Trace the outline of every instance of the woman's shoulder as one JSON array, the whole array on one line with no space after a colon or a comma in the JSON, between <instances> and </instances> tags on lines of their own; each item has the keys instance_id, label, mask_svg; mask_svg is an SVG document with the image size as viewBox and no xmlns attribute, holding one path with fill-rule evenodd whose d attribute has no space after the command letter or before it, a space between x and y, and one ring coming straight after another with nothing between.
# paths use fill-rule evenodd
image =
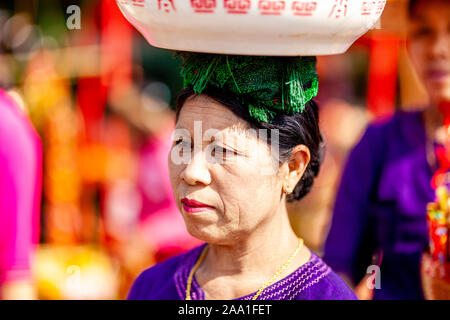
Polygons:
<instances>
[{"instance_id":1,"label":"woman's shoulder","mask_svg":"<svg viewBox=\"0 0 450 320\"><path fill-rule=\"evenodd\" d=\"M357 300L356 295L348 286L323 260L311 251L311 258L304 278L308 279L299 289L295 296L295 300Z\"/></svg>"},{"instance_id":2,"label":"woman's shoulder","mask_svg":"<svg viewBox=\"0 0 450 320\"><path fill-rule=\"evenodd\" d=\"M285 278L273 284L262 292L260 296L260 300L356 300L357 298L350 288L345 284L343 280L338 277L324 261L311 251L311 256L308 262L299 267L298 269ZM254 294L239 298L245 300L250 300Z\"/></svg>"},{"instance_id":3,"label":"woman's shoulder","mask_svg":"<svg viewBox=\"0 0 450 320\"><path fill-rule=\"evenodd\" d=\"M396 137L401 138L403 137L403 131L407 131L410 135L412 130L419 131L423 127L422 116L424 111L403 111L399 110L390 116L377 119L371 122L367 128L366 132L372 137L378 140L380 135L388 136L390 140L391 139Z\"/></svg>"},{"instance_id":4,"label":"woman's shoulder","mask_svg":"<svg viewBox=\"0 0 450 320\"><path fill-rule=\"evenodd\" d=\"M132 285L128 298L132 300L137 299L144 299L148 298L154 288L161 290L165 287L171 284L171 280L173 279L175 274L179 269L182 266L194 257L198 256L205 244L203 244L184 253L177 255L155 265L141 272Z\"/></svg>"},{"instance_id":5,"label":"woman's shoulder","mask_svg":"<svg viewBox=\"0 0 450 320\"><path fill-rule=\"evenodd\" d=\"M317 300L359 300L355 294L341 278L333 271L332 271L324 278L322 283L317 286L320 288L320 295L315 298Z\"/></svg>"},{"instance_id":6,"label":"woman's shoulder","mask_svg":"<svg viewBox=\"0 0 450 320\"><path fill-rule=\"evenodd\" d=\"M425 143L425 131L422 118L423 111L398 111L391 116L376 120L370 123L361 137L349 155L350 159L357 161L370 159L377 163L408 152L414 149L419 148Z\"/></svg>"}]
</instances>

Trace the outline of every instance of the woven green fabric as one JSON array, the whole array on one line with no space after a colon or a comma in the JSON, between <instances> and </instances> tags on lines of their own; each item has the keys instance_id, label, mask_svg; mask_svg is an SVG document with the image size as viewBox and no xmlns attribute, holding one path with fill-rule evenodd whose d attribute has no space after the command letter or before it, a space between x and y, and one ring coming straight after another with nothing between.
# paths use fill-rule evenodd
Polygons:
<instances>
[{"instance_id":1,"label":"woven green fabric","mask_svg":"<svg viewBox=\"0 0 450 320\"><path fill-rule=\"evenodd\" d=\"M307 102L318 94L318 76L316 72L316 57L278 57L256 56L222 55L198 53L179 52L178 55L182 57L184 62L180 73L184 81L184 87L192 86L195 92L199 94L208 86L224 89L233 94L244 104L248 106L250 116L258 121L269 122L274 118L277 113L284 113L289 115L303 111Z\"/></svg>"}]
</instances>

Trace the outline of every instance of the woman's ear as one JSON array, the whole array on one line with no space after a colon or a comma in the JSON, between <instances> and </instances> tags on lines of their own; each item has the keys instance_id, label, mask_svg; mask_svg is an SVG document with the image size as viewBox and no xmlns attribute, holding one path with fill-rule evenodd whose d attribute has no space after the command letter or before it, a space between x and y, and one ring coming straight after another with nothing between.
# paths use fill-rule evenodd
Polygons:
<instances>
[{"instance_id":1,"label":"woman's ear","mask_svg":"<svg viewBox=\"0 0 450 320\"><path fill-rule=\"evenodd\" d=\"M283 187L286 191L286 193L291 193L303 175L310 161L310 151L308 147L304 145L298 145L293 148L291 155L288 161L288 170L285 182Z\"/></svg>"}]
</instances>

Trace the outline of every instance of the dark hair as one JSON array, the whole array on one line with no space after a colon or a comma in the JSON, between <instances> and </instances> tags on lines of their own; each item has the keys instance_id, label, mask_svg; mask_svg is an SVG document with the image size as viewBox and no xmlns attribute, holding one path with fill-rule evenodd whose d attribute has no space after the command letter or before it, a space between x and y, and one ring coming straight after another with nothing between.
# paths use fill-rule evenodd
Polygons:
<instances>
[{"instance_id":1,"label":"dark hair","mask_svg":"<svg viewBox=\"0 0 450 320\"><path fill-rule=\"evenodd\" d=\"M409 0L408 9L409 16L412 16L414 11L415 7L419 1L420 0Z\"/></svg>"},{"instance_id":2,"label":"dark hair","mask_svg":"<svg viewBox=\"0 0 450 320\"><path fill-rule=\"evenodd\" d=\"M424 0L409 0L408 9L409 18L410 17L414 17L415 13L416 7L421 1L426 1ZM432 0L425 0L428 2L434 1Z\"/></svg>"},{"instance_id":3,"label":"dark hair","mask_svg":"<svg viewBox=\"0 0 450 320\"><path fill-rule=\"evenodd\" d=\"M323 159L324 151L324 141L319 128L318 105L312 100L307 103L304 111L293 115L278 114L270 123L260 122L252 118L249 113L248 108L242 105L235 96L222 90L211 87L207 87L202 93L206 95L225 106L237 116L244 120L254 129L267 129L268 133L267 142L271 144L270 129L277 129L279 133L279 144L280 162L283 163L288 160L294 147L300 144L306 145L310 151L310 161L302 177L295 187L292 193L288 194L286 198L288 202L301 199L311 190L314 179L318 174ZM182 90L178 95L176 106L176 122L182 107L187 99L196 94L190 86Z\"/></svg>"}]
</instances>

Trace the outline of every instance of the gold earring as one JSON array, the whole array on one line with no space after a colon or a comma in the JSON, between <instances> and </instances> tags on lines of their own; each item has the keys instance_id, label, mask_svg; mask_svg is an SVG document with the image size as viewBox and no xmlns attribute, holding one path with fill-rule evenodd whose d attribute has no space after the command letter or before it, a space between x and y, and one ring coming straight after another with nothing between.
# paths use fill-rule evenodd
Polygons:
<instances>
[{"instance_id":1,"label":"gold earring","mask_svg":"<svg viewBox=\"0 0 450 320\"><path fill-rule=\"evenodd\" d=\"M285 186L284 184L283 187L283 193L287 194L290 193L290 188ZM285 179L286 180L288 180L288 176L286 174Z\"/></svg>"}]
</instances>

